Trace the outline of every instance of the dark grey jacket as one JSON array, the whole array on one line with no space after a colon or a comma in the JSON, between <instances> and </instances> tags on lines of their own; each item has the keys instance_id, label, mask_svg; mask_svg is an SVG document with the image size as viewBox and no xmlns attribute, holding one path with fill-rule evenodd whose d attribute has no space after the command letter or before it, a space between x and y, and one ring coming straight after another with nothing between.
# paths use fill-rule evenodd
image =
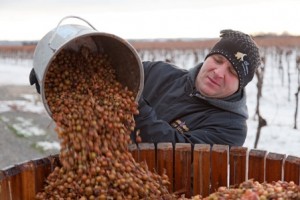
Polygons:
<instances>
[{"instance_id":1,"label":"dark grey jacket","mask_svg":"<svg viewBox=\"0 0 300 200\"><path fill-rule=\"evenodd\" d=\"M177 67L171 64L163 62L143 62L145 75L144 90L139 105L140 114L135 117L136 125L136 129L140 129L140 133L143 142L170 142L177 143L181 142L215 144L226 144L232 146L242 146L246 138L247 128L246 122L248 115L244 91L239 92L226 99L216 99L206 98L196 91L194 85L195 78L201 67L202 63L188 71Z\"/></svg>"}]
</instances>

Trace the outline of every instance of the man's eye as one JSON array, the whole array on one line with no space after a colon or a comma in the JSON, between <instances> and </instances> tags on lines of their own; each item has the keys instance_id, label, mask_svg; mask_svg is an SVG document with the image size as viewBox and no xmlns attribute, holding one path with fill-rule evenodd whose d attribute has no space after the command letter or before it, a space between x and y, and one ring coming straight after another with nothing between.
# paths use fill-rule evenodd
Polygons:
<instances>
[{"instance_id":1,"label":"man's eye","mask_svg":"<svg viewBox=\"0 0 300 200\"><path fill-rule=\"evenodd\" d=\"M222 63L222 59L221 59L217 57L216 56L215 61L216 63L221 64Z\"/></svg>"},{"instance_id":2,"label":"man's eye","mask_svg":"<svg viewBox=\"0 0 300 200\"><path fill-rule=\"evenodd\" d=\"M237 72L236 71L233 67L230 67L230 73L231 73L236 76L238 76Z\"/></svg>"}]
</instances>

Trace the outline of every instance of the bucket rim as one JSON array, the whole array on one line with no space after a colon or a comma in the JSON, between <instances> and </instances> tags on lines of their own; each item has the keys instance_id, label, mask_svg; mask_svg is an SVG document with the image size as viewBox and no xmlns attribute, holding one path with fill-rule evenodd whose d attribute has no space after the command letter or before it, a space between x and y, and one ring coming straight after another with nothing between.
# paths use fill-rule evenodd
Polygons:
<instances>
[{"instance_id":1,"label":"bucket rim","mask_svg":"<svg viewBox=\"0 0 300 200\"><path fill-rule=\"evenodd\" d=\"M53 52L53 54L46 65L45 70L45 74L44 72L40 80L38 80L40 85L41 85L41 95L44 106L49 116L52 117L52 113L48 105L44 88L46 76L47 72L53 61L60 52L65 49L66 45L67 46L74 41L80 39L80 38L91 37L96 37L98 36L105 37L116 40L117 41L124 45L129 49L137 63L139 70L139 78L140 80L139 85L137 91L132 91L137 94L135 94L135 102L138 102L142 94L142 93L144 86L144 74L142 62L140 57L138 53L134 47L126 40L114 34L106 32L101 32L90 29L91 32L84 33L82 34L65 41ZM63 26L73 26L82 27L89 28L84 26L75 24L75 25L70 24L62 25ZM50 34L54 29L47 33ZM47 35L43 36L46 37ZM35 60L35 55L34 58Z\"/></svg>"}]
</instances>

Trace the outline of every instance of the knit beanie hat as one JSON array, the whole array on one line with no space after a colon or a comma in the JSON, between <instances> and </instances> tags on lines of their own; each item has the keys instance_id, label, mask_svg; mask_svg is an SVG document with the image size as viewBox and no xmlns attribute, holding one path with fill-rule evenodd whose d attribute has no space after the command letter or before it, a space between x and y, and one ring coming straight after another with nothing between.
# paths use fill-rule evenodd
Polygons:
<instances>
[{"instance_id":1,"label":"knit beanie hat","mask_svg":"<svg viewBox=\"0 0 300 200\"><path fill-rule=\"evenodd\" d=\"M210 52L206 57L206 58L214 54L220 54L226 57L231 63L237 72L239 80L239 89L244 88L253 78L256 68L260 66L261 60L258 47L252 38L248 35L244 33L238 31L230 30L221 30L220 35L221 39L217 42Z\"/></svg>"}]
</instances>

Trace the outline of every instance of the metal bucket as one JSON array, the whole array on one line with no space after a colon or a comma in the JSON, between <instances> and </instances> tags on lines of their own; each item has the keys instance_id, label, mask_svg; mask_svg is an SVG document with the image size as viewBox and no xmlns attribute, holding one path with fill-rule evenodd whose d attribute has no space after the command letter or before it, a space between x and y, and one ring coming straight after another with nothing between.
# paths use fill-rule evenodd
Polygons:
<instances>
[{"instance_id":1,"label":"metal bucket","mask_svg":"<svg viewBox=\"0 0 300 200\"><path fill-rule=\"evenodd\" d=\"M112 59L112 65L116 72L116 77L119 82L133 92L134 92L137 101L138 101L142 92L144 84L144 73L141 61L135 49L125 40L115 35L97 31L88 21L76 16L67 16L60 21L56 28L47 33L38 43L35 50L33 58L33 67L35 71L37 79L40 85L40 91L43 103L46 110L50 117L52 115L45 97L45 80L48 69L55 57L64 49L69 49L78 50L82 45L89 48L94 52L105 53ZM90 27L72 24L60 25L62 21L67 18L77 18L82 20L87 23Z\"/></svg>"}]
</instances>

